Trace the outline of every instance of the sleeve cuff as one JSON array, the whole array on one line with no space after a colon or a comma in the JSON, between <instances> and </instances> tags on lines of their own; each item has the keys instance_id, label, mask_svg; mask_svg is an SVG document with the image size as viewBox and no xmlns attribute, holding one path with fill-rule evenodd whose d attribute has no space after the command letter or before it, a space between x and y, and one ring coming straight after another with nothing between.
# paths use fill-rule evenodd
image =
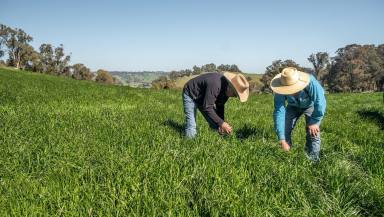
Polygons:
<instances>
[{"instance_id":1,"label":"sleeve cuff","mask_svg":"<svg viewBox=\"0 0 384 217\"><path fill-rule=\"evenodd\" d=\"M278 139L281 140L285 140L285 135L283 134L278 134Z\"/></svg>"},{"instance_id":2,"label":"sleeve cuff","mask_svg":"<svg viewBox=\"0 0 384 217\"><path fill-rule=\"evenodd\" d=\"M218 127L220 127L224 122L224 120L221 120L217 123Z\"/></svg>"},{"instance_id":3,"label":"sleeve cuff","mask_svg":"<svg viewBox=\"0 0 384 217\"><path fill-rule=\"evenodd\" d=\"M308 125L312 125L317 124L315 125L320 125L321 119L319 120L315 120L317 119L310 118L309 123L308 121Z\"/></svg>"}]
</instances>

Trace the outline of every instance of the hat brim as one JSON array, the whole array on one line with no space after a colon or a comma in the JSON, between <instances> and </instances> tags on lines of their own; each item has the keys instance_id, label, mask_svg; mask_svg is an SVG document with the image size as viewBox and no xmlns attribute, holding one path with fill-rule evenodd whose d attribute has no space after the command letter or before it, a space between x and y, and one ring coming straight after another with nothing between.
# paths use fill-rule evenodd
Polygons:
<instances>
[{"instance_id":1,"label":"hat brim","mask_svg":"<svg viewBox=\"0 0 384 217\"><path fill-rule=\"evenodd\" d=\"M280 73L273 78L270 84L270 86L273 92L280 94L287 95L294 94L304 89L309 83L310 77L309 79L309 74L299 71L298 70L299 75L299 79L295 84L291 85L283 85L281 82L281 73Z\"/></svg>"},{"instance_id":2,"label":"hat brim","mask_svg":"<svg viewBox=\"0 0 384 217\"><path fill-rule=\"evenodd\" d=\"M232 79L237 75L234 73L224 72L224 76L228 81L229 85L234 89L236 93L238 98L239 98L240 102L246 102L249 96L249 88L242 92L231 83Z\"/></svg>"}]
</instances>

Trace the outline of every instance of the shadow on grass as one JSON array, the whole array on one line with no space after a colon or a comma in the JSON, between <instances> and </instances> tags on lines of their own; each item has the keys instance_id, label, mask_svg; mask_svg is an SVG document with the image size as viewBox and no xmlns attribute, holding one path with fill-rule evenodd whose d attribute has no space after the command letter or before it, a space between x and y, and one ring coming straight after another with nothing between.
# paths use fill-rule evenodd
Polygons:
<instances>
[{"instance_id":1,"label":"shadow on grass","mask_svg":"<svg viewBox=\"0 0 384 217\"><path fill-rule=\"evenodd\" d=\"M236 137L241 140L248 139L250 137L263 137L264 135L264 131L255 127L247 125L244 125L243 127L236 130L235 133Z\"/></svg>"},{"instance_id":2,"label":"shadow on grass","mask_svg":"<svg viewBox=\"0 0 384 217\"><path fill-rule=\"evenodd\" d=\"M361 118L373 121L374 122L379 126L381 130L384 130L384 115L382 114L378 111L361 110L357 112Z\"/></svg>"},{"instance_id":3,"label":"shadow on grass","mask_svg":"<svg viewBox=\"0 0 384 217\"><path fill-rule=\"evenodd\" d=\"M171 128L181 136L182 136L184 131L184 127L183 124L181 124L171 119L168 119L163 122L163 125L167 126Z\"/></svg>"}]
</instances>

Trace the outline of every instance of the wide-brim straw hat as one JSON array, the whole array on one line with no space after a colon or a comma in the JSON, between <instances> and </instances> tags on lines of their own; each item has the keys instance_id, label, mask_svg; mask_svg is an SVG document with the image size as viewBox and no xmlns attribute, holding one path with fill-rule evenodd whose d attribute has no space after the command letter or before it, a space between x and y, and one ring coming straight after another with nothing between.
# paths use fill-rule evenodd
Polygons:
<instances>
[{"instance_id":1,"label":"wide-brim straw hat","mask_svg":"<svg viewBox=\"0 0 384 217\"><path fill-rule=\"evenodd\" d=\"M240 101L241 102L246 102L248 98L249 94L249 84L246 78L241 74L237 74L229 72L224 72L224 74L223 74L228 81L232 88L235 90Z\"/></svg>"},{"instance_id":2,"label":"wide-brim straw hat","mask_svg":"<svg viewBox=\"0 0 384 217\"><path fill-rule=\"evenodd\" d=\"M275 76L272 80L270 84L270 86L273 92L280 94L287 95L294 94L302 90L308 85L310 81L309 74L297 70L296 68L292 67L287 67L282 70L282 72Z\"/></svg>"}]
</instances>

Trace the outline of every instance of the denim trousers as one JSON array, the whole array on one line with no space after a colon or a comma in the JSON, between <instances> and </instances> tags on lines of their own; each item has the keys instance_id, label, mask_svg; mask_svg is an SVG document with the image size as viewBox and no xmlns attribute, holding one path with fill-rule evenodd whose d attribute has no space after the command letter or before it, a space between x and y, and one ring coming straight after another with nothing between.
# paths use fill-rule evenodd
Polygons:
<instances>
[{"instance_id":1,"label":"denim trousers","mask_svg":"<svg viewBox=\"0 0 384 217\"><path fill-rule=\"evenodd\" d=\"M309 132L308 125L311 116L314 110L314 107L304 108L304 109L291 106L288 105L286 109L285 120L285 136L286 140L290 146L292 145L292 141L291 137L292 131L294 128L300 116L304 114L305 115L306 127L306 139L305 150L308 158L313 161L318 161L319 159L320 147L321 140L320 139L320 132L315 136L311 136Z\"/></svg>"},{"instance_id":2,"label":"denim trousers","mask_svg":"<svg viewBox=\"0 0 384 217\"><path fill-rule=\"evenodd\" d=\"M197 108L198 108L196 104L193 100L187 93L183 92L183 103L185 118L184 128L185 130L185 136L188 138L193 138L195 137L197 133L196 127L196 114ZM211 129L217 130L219 126L215 123L213 121L210 117L203 112L201 112L204 117L208 123Z\"/></svg>"}]
</instances>

